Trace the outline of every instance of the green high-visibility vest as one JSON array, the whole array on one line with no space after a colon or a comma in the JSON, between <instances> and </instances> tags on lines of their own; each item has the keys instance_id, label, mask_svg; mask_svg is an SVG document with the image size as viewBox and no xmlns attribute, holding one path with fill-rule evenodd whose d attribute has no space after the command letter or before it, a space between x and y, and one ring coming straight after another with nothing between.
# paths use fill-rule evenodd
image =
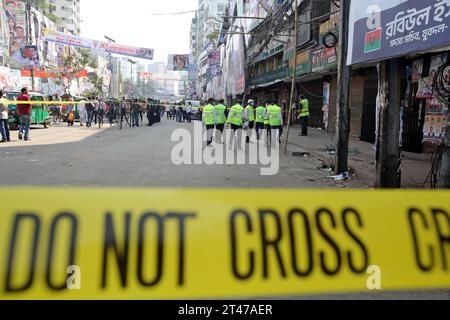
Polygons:
<instances>
[{"instance_id":1,"label":"green high-visibility vest","mask_svg":"<svg viewBox=\"0 0 450 320\"><path fill-rule=\"evenodd\" d=\"M257 108L256 109L256 123L264 123L265 118L265 114L266 108L261 106Z\"/></svg>"},{"instance_id":2,"label":"green high-visibility vest","mask_svg":"<svg viewBox=\"0 0 450 320\"><path fill-rule=\"evenodd\" d=\"M247 115L249 123L250 122L254 122L255 120L255 112L254 107L249 105L250 106L247 106L245 110L247 111Z\"/></svg>"},{"instance_id":3,"label":"green high-visibility vest","mask_svg":"<svg viewBox=\"0 0 450 320\"><path fill-rule=\"evenodd\" d=\"M266 112L264 122L265 125L270 125L269 116L268 112L267 112L269 107L272 105L270 105L265 108L266 110Z\"/></svg>"},{"instance_id":4,"label":"green high-visibility vest","mask_svg":"<svg viewBox=\"0 0 450 320\"><path fill-rule=\"evenodd\" d=\"M226 120L225 112L227 108L225 105L221 104L217 105L216 105L214 109L215 109L217 117L217 124L223 124L227 121Z\"/></svg>"},{"instance_id":5,"label":"green high-visibility vest","mask_svg":"<svg viewBox=\"0 0 450 320\"><path fill-rule=\"evenodd\" d=\"M230 109L230 112L228 118L228 122L235 125L240 126L244 125L243 124L242 111L243 113L244 109L241 105L237 104Z\"/></svg>"},{"instance_id":6,"label":"green high-visibility vest","mask_svg":"<svg viewBox=\"0 0 450 320\"><path fill-rule=\"evenodd\" d=\"M281 126L282 122L281 119L282 115L282 111L280 107L276 105L272 105L267 108L268 111L269 121L270 126Z\"/></svg>"},{"instance_id":7,"label":"green high-visibility vest","mask_svg":"<svg viewBox=\"0 0 450 320\"><path fill-rule=\"evenodd\" d=\"M307 99L303 99L305 100L301 100L300 103L302 107L301 111L300 112L300 117L306 117L310 115L309 108L309 100Z\"/></svg>"},{"instance_id":8,"label":"green high-visibility vest","mask_svg":"<svg viewBox=\"0 0 450 320\"><path fill-rule=\"evenodd\" d=\"M207 125L215 125L215 119L214 106L212 105L208 105L204 107L203 114L204 124Z\"/></svg>"}]
</instances>

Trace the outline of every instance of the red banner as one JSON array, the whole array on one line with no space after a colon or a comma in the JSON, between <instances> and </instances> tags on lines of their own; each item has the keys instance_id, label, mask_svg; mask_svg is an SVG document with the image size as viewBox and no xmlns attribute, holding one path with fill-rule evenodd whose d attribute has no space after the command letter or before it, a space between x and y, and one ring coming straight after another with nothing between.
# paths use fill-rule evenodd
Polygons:
<instances>
[{"instance_id":1,"label":"red banner","mask_svg":"<svg viewBox=\"0 0 450 320\"><path fill-rule=\"evenodd\" d=\"M36 78L68 78L69 76L68 74L62 71L47 71L35 68L33 70L33 76ZM75 74L74 76L75 78L79 78L88 77L88 71L86 70L81 70L81 71ZM21 68L21 76L24 77L31 77L32 75L31 69L27 69L23 68L22 70Z\"/></svg>"}]
</instances>

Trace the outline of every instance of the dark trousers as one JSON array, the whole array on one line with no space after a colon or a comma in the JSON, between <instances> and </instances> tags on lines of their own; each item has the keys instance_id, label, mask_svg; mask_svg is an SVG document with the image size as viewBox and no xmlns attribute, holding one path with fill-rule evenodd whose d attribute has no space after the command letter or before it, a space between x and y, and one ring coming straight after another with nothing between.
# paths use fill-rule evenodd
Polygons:
<instances>
[{"instance_id":1,"label":"dark trousers","mask_svg":"<svg viewBox=\"0 0 450 320\"><path fill-rule=\"evenodd\" d=\"M94 113L92 110L87 110L87 127L90 127L92 124Z\"/></svg>"},{"instance_id":2,"label":"dark trousers","mask_svg":"<svg viewBox=\"0 0 450 320\"><path fill-rule=\"evenodd\" d=\"M224 129L224 124L217 124L216 127L216 140L220 143L221 143Z\"/></svg>"},{"instance_id":3,"label":"dark trousers","mask_svg":"<svg viewBox=\"0 0 450 320\"><path fill-rule=\"evenodd\" d=\"M230 137L229 147L231 148L233 142L237 131L237 145L239 149L241 147L242 131L243 127L238 125L232 124L231 125L231 130L233 130L233 134Z\"/></svg>"},{"instance_id":4,"label":"dark trousers","mask_svg":"<svg viewBox=\"0 0 450 320\"><path fill-rule=\"evenodd\" d=\"M215 125L206 125L207 135L207 145L211 145L212 144L214 128L215 128Z\"/></svg>"},{"instance_id":5,"label":"dark trousers","mask_svg":"<svg viewBox=\"0 0 450 320\"><path fill-rule=\"evenodd\" d=\"M186 118L187 116L187 122L190 123L192 122L192 114L191 113L187 113Z\"/></svg>"},{"instance_id":6,"label":"dark trousers","mask_svg":"<svg viewBox=\"0 0 450 320\"><path fill-rule=\"evenodd\" d=\"M10 139L10 135L9 124L8 119L0 119L0 131L1 137L3 141L9 141Z\"/></svg>"},{"instance_id":7,"label":"dark trousers","mask_svg":"<svg viewBox=\"0 0 450 320\"><path fill-rule=\"evenodd\" d=\"M257 138L259 141L260 137L260 131L263 130L264 130L264 123L256 123L256 128Z\"/></svg>"},{"instance_id":8,"label":"dark trousers","mask_svg":"<svg viewBox=\"0 0 450 320\"><path fill-rule=\"evenodd\" d=\"M309 117L302 117L300 118L301 124L301 135L306 136L308 135L308 123Z\"/></svg>"},{"instance_id":9,"label":"dark trousers","mask_svg":"<svg viewBox=\"0 0 450 320\"><path fill-rule=\"evenodd\" d=\"M277 129L279 132L279 140L281 144L281 139L283 132L283 126L279 125L281 126L271 126L271 134L272 132L276 132Z\"/></svg>"},{"instance_id":10,"label":"dark trousers","mask_svg":"<svg viewBox=\"0 0 450 320\"><path fill-rule=\"evenodd\" d=\"M149 112L151 111L147 112L148 127L149 126L153 126L154 123L153 120L152 114Z\"/></svg>"}]
</instances>

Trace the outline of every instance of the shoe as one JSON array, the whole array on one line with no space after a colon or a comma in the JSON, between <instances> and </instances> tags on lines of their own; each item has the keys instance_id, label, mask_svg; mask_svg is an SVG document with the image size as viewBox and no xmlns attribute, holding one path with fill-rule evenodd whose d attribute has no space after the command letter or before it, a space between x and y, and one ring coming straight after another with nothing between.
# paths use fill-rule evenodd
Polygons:
<instances>
[{"instance_id":1,"label":"shoe","mask_svg":"<svg viewBox=\"0 0 450 320\"><path fill-rule=\"evenodd\" d=\"M23 140L23 135L20 131L18 136L19 140Z\"/></svg>"},{"instance_id":2,"label":"shoe","mask_svg":"<svg viewBox=\"0 0 450 320\"><path fill-rule=\"evenodd\" d=\"M28 139L24 139L25 143L26 142L32 141L31 140L29 137Z\"/></svg>"},{"instance_id":3,"label":"shoe","mask_svg":"<svg viewBox=\"0 0 450 320\"><path fill-rule=\"evenodd\" d=\"M0 143L6 143L8 141L6 140L0 140Z\"/></svg>"},{"instance_id":4,"label":"shoe","mask_svg":"<svg viewBox=\"0 0 450 320\"><path fill-rule=\"evenodd\" d=\"M11 142L11 138L10 140L8 137L7 142Z\"/></svg>"}]
</instances>

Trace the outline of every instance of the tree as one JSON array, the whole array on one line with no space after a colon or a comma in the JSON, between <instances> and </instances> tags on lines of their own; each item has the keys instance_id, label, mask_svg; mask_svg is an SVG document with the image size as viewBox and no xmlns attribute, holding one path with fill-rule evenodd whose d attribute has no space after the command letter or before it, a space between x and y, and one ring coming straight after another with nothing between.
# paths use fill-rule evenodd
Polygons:
<instances>
[{"instance_id":1,"label":"tree","mask_svg":"<svg viewBox=\"0 0 450 320\"><path fill-rule=\"evenodd\" d=\"M93 75L89 76L88 80L93 86L94 87L90 90L88 90L83 94L86 96L96 96L94 97L102 96L103 94L104 78L100 76L98 76L95 72Z\"/></svg>"},{"instance_id":2,"label":"tree","mask_svg":"<svg viewBox=\"0 0 450 320\"><path fill-rule=\"evenodd\" d=\"M95 57L91 54L90 50L86 49L79 49L73 54L71 54L65 57L63 65L63 76L67 80L63 82L65 93L70 94L70 87L72 86L73 80L77 79L77 74L82 71L88 67L95 69L98 67ZM97 82L97 79L93 80Z\"/></svg>"}]
</instances>

